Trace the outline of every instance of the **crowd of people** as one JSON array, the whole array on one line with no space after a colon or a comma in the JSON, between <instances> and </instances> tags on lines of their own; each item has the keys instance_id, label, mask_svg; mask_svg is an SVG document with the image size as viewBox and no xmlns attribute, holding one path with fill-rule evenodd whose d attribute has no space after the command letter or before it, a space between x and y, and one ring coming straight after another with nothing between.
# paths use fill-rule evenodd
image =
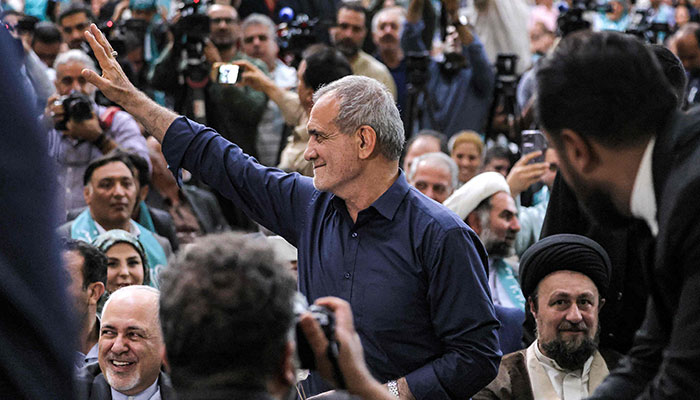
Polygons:
<instances>
[{"instance_id":1,"label":"crowd of people","mask_svg":"<svg viewBox=\"0 0 700 400\"><path fill-rule=\"evenodd\" d=\"M10 324L0 330L6 372L0 379L0 397L102 399L562 399L697 399L699 280L695 196L698 192L700 53L700 1L684 0L363 0L197 0L180 3L155 0L4 0L0 6L3 85L2 139L10 143L1 175L13 176L0 192L9 205L0 232L17 232L0 240L0 265L14 314L26 313L14 334ZM26 300L33 269L45 272L41 302ZM25 218L25 204L41 200L43 219ZM24 241L35 234L48 244L32 250ZM526 148L525 134L541 137L543 146ZM23 240L24 255L6 242ZM54 338L45 335L49 326L62 332Z\"/></svg>"}]
</instances>

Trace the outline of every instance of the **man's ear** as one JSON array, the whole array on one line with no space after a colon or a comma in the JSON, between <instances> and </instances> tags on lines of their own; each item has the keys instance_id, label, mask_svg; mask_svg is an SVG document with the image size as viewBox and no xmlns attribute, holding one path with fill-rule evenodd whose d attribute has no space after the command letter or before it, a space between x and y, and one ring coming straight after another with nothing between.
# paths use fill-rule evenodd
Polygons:
<instances>
[{"instance_id":1,"label":"man's ear","mask_svg":"<svg viewBox=\"0 0 700 400\"><path fill-rule=\"evenodd\" d=\"M90 205L91 196L92 190L90 184L89 184L85 186L84 185L84 190L83 195L84 193L84 199L87 205Z\"/></svg>"},{"instance_id":2,"label":"man's ear","mask_svg":"<svg viewBox=\"0 0 700 400\"><path fill-rule=\"evenodd\" d=\"M165 372L170 373L170 369L167 357L167 350L164 344L161 347L160 351L160 355L162 363L163 368Z\"/></svg>"},{"instance_id":3,"label":"man's ear","mask_svg":"<svg viewBox=\"0 0 700 400\"><path fill-rule=\"evenodd\" d=\"M532 297L529 297L527 301L527 302L530 312L534 318L536 318L537 310L536 312L534 301Z\"/></svg>"},{"instance_id":4,"label":"man's ear","mask_svg":"<svg viewBox=\"0 0 700 400\"><path fill-rule=\"evenodd\" d=\"M367 125L363 125L356 130L357 137L359 144L359 155L360 159L366 159L370 158L374 151L377 143L377 135L374 129Z\"/></svg>"},{"instance_id":5,"label":"man's ear","mask_svg":"<svg viewBox=\"0 0 700 400\"><path fill-rule=\"evenodd\" d=\"M598 311L599 312L601 311L606 302L605 298L600 298L599 302Z\"/></svg>"},{"instance_id":6,"label":"man's ear","mask_svg":"<svg viewBox=\"0 0 700 400\"><path fill-rule=\"evenodd\" d=\"M105 285L101 282L94 282L89 284L87 290L89 300L90 304L97 304L100 298L105 292Z\"/></svg>"},{"instance_id":7,"label":"man's ear","mask_svg":"<svg viewBox=\"0 0 700 400\"><path fill-rule=\"evenodd\" d=\"M465 221L472 229L477 235L480 235L482 230L481 221L481 217L480 219L476 212L471 212L467 217Z\"/></svg>"},{"instance_id":8,"label":"man's ear","mask_svg":"<svg viewBox=\"0 0 700 400\"><path fill-rule=\"evenodd\" d=\"M576 132L569 129L563 129L560 135L561 141L563 146L562 151L564 152L569 164L580 174L587 174L594 170L598 163L599 158L595 150L586 139Z\"/></svg>"},{"instance_id":9,"label":"man's ear","mask_svg":"<svg viewBox=\"0 0 700 400\"><path fill-rule=\"evenodd\" d=\"M139 195L139 200L141 201L145 201L149 191L149 186L144 186L140 188Z\"/></svg>"}]
</instances>

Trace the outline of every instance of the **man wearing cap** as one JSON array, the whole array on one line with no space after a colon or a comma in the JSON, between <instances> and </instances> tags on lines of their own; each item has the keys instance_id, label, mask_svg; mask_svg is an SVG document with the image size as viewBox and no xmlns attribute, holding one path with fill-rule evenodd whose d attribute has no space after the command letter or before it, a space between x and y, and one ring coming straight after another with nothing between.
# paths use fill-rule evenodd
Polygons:
<instances>
[{"instance_id":1,"label":"man wearing cap","mask_svg":"<svg viewBox=\"0 0 700 400\"><path fill-rule=\"evenodd\" d=\"M483 243L489 255L489 285L494 304L510 308L517 308L523 310L525 306L525 299L522 294L516 276L518 267L505 259L514 255L514 244L516 236L520 229L517 208L511 195L509 186L505 178L497 172L486 172L476 176L466 183L443 203L453 211L475 231Z\"/></svg>"},{"instance_id":2,"label":"man wearing cap","mask_svg":"<svg viewBox=\"0 0 700 400\"><path fill-rule=\"evenodd\" d=\"M538 338L528 348L504 356L496 379L474 397L474 399L548 399L577 400L590 395L608 374L608 366L612 367L616 360L614 356L602 355L598 350L598 314L605 302L604 297L609 285L611 266L606 252L599 244L583 236L567 234L549 236L530 247L523 255L520 266L520 275L523 294L527 297L529 309L536 321Z\"/></svg>"}]
</instances>

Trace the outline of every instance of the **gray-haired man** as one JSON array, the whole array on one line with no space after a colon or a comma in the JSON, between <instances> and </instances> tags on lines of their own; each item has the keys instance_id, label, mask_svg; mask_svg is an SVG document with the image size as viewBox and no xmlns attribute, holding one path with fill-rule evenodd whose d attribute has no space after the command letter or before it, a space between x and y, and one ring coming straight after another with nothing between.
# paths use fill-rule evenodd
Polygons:
<instances>
[{"instance_id":1,"label":"gray-haired man","mask_svg":"<svg viewBox=\"0 0 700 400\"><path fill-rule=\"evenodd\" d=\"M348 76L317 90L307 127L310 135L305 158L313 163L314 179L263 167L212 130L157 106L129 83L111 54L112 48L96 27L92 26L87 36L99 57L104 73L102 78L87 70L85 76L107 95L137 116L163 145L163 151L173 171L186 168L224 194L262 225L279 234L299 249L299 288L311 301L330 294L350 301L370 372L381 381L388 381L388 389L403 399L468 398L494 378L500 357L496 335L497 322L489 295L484 266L486 255L475 234L459 219L440 205L411 190L398 164L404 140L403 126L392 96L384 86L369 77Z\"/></svg>"}]
</instances>

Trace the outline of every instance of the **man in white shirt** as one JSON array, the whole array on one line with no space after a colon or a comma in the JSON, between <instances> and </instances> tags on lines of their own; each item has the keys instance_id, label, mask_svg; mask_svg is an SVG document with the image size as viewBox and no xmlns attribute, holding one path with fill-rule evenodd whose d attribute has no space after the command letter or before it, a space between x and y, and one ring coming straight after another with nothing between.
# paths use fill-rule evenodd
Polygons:
<instances>
[{"instance_id":1,"label":"man in white shirt","mask_svg":"<svg viewBox=\"0 0 700 400\"><path fill-rule=\"evenodd\" d=\"M568 234L560 234L548 237L536 243L524 253L520 266L521 287L537 326L537 338L528 348L504 356L496 379L474 397L474 399L547 399L578 400L589 396L608 374L616 359L601 355L597 348L599 332L598 314L605 302L604 296L609 285L611 266L605 250L595 242L583 236Z\"/></svg>"}]
</instances>

